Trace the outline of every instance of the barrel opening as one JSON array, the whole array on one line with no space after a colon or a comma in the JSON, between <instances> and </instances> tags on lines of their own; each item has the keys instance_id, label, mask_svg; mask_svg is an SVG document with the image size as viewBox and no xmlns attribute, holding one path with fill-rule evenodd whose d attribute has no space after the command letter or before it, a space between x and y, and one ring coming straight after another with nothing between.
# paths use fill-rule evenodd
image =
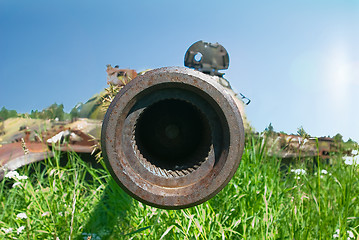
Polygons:
<instances>
[{"instance_id":1,"label":"barrel opening","mask_svg":"<svg viewBox=\"0 0 359 240\"><path fill-rule=\"evenodd\" d=\"M208 120L205 114L193 104L183 100L175 99L166 99L154 103L146 108L139 117L135 125L134 134L136 149L144 166L149 170L156 173L170 177L182 176L190 173L197 169L203 162L207 160L212 143L211 128Z\"/></svg>"}]
</instances>

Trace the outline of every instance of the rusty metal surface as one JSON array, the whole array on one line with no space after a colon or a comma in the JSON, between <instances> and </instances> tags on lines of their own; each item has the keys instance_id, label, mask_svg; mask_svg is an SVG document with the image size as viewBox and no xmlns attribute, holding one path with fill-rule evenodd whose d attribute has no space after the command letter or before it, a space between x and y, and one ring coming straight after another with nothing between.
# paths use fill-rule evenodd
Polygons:
<instances>
[{"instance_id":1,"label":"rusty metal surface","mask_svg":"<svg viewBox=\"0 0 359 240\"><path fill-rule=\"evenodd\" d=\"M60 142L60 144L52 144L54 143L48 141L48 145L56 150L62 151L64 152L69 151L73 151L79 153L92 153L94 150L94 145L98 144L96 140L80 130L67 128L69 129L67 129L59 132L56 134L63 133L63 142Z\"/></svg>"},{"instance_id":2,"label":"rusty metal surface","mask_svg":"<svg viewBox=\"0 0 359 240\"><path fill-rule=\"evenodd\" d=\"M236 104L231 96L213 77L192 69L176 67L170 67L153 70L135 78L120 91L110 106L105 116L102 128L101 144L107 167L118 184L133 197L149 205L169 209L179 209L194 206L206 201L218 193L230 180L238 168L244 147L244 130L241 115Z\"/></svg>"},{"instance_id":3,"label":"rusty metal surface","mask_svg":"<svg viewBox=\"0 0 359 240\"><path fill-rule=\"evenodd\" d=\"M106 71L108 75L107 79L107 83L110 84L110 83L113 84L121 86L127 85L126 84L137 76L137 74L136 70L130 69L119 69L119 67L117 66L113 67L109 64L107 65L107 69Z\"/></svg>"},{"instance_id":4,"label":"rusty metal surface","mask_svg":"<svg viewBox=\"0 0 359 240\"><path fill-rule=\"evenodd\" d=\"M4 145L0 147L0 180L2 180L5 171L15 170L20 167L27 165L34 162L40 161L46 158L53 156L52 152L48 149L47 145L43 143L33 142L26 142L25 145L20 142L15 142Z\"/></svg>"},{"instance_id":5,"label":"rusty metal surface","mask_svg":"<svg viewBox=\"0 0 359 240\"><path fill-rule=\"evenodd\" d=\"M70 123L66 128L64 124L59 124L58 126L54 126L38 135L35 130L38 128L31 129L27 129L17 132L8 138L12 140L10 143L0 144L0 180L2 179L5 171L11 170L15 170L20 167L27 165L34 162L40 161L53 156L52 149L65 152L72 151L79 153L91 153L94 151L94 147L98 142L88 133L91 132L97 133L96 128L99 128L102 124L98 121L83 120Z\"/></svg>"}]
</instances>

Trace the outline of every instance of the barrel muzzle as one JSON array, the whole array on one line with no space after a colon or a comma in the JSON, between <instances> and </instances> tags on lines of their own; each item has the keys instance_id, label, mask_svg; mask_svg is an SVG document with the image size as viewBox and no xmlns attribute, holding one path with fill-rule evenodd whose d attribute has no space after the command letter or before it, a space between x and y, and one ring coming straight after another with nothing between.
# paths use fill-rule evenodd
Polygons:
<instances>
[{"instance_id":1,"label":"barrel muzzle","mask_svg":"<svg viewBox=\"0 0 359 240\"><path fill-rule=\"evenodd\" d=\"M244 130L241 115L235 102L230 94L213 77L192 69L177 67L170 67L153 70L135 78L118 93L108 109L103 123L101 141L105 162L112 176L121 187L134 198L152 206L168 209L179 209L194 206L204 202L217 194L228 183L235 173L239 165L244 146Z\"/></svg>"}]
</instances>

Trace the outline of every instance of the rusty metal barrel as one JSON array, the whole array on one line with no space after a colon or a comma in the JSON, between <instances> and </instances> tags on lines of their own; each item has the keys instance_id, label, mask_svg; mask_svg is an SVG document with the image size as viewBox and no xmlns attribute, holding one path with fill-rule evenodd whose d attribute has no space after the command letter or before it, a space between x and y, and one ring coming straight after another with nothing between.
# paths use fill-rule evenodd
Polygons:
<instances>
[{"instance_id":1,"label":"rusty metal barrel","mask_svg":"<svg viewBox=\"0 0 359 240\"><path fill-rule=\"evenodd\" d=\"M103 155L107 166L112 176L121 187L134 198L149 205L166 209L180 209L194 206L204 202L214 196L225 187L235 173L239 165L244 146L244 130L241 115L235 102L227 90L216 81L214 77L192 69L179 67L168 67L153 70L135 78L118 93L108 109L103 122L101 139Z\"/></svg>"}]
</instances>

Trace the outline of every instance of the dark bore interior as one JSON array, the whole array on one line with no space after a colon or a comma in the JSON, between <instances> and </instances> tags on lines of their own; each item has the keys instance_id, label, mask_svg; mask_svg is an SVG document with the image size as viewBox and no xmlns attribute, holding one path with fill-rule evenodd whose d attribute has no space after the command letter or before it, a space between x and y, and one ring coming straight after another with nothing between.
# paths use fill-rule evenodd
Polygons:
<instances>
[{"instance_id":1,"label":"dark bore interior","mask_svg":"<svg viewBox=\"0 0 359 240\"><path fill-rule=\"evenodd\" d=\"M173 99L167 99L155 103L145 109L137 121L135 131L135 138L137 146L144 159L155 166L165 170L180 170L197 167L204 161L208 154L212 140L210 127L206 116L196 107L186 101Z\"/></svg>"}]
</instances>

